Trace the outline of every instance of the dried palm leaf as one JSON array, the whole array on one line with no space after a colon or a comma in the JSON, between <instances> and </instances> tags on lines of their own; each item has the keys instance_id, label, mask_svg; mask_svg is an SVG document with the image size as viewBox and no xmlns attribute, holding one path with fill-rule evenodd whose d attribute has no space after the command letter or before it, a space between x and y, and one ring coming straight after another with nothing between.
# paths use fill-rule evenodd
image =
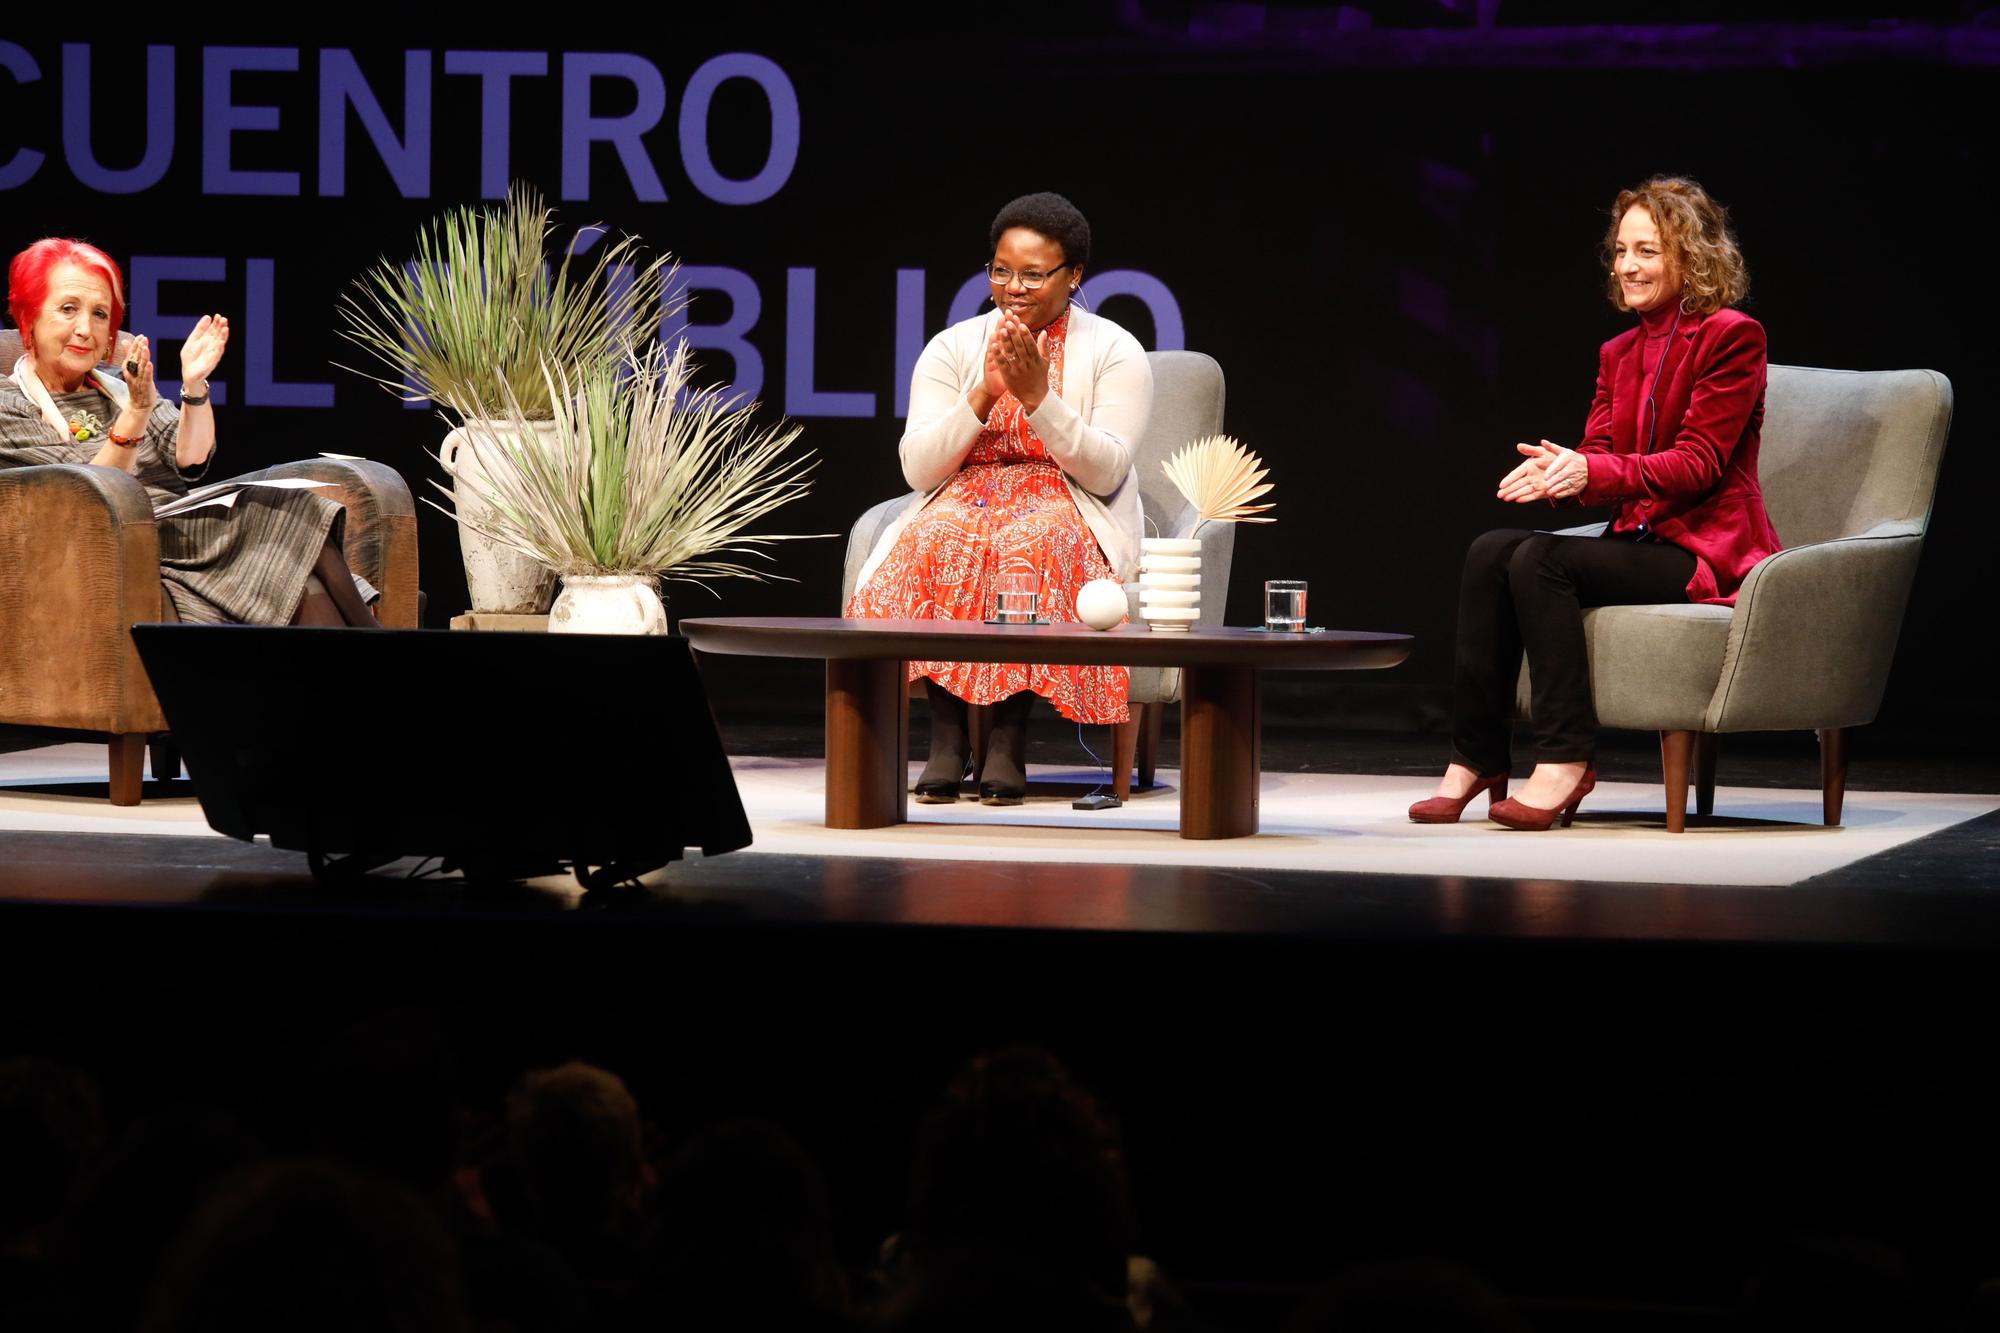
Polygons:
<instances>
[{"instance_id":1,"label":"dried palm leaf","mask_svg":"<svg viewBox=\"0 0 2000 1333\"><path fill-rule=\"evenodd\" d=\"M1270 491L1273 485L1262 480L1268 473L1259 456L1246 450L1236 439L1218 433L1192 442L1170 456L1162 465L1167 476L1198 513L1195 533L1206 522L1270 523L1274 518L1257 516L1275 507L1272 503L1257 505L1249 503Z\"/></svg>"}]
</instances>

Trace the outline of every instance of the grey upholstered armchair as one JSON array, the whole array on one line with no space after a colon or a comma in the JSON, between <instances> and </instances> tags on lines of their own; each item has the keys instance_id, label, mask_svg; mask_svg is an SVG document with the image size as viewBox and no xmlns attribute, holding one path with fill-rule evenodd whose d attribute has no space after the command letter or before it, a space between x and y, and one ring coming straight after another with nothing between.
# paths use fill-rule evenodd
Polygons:
<instances>
[{"instance_id":1,"label":"grey upholstered armchair","mask_svg":"<svg viewBox=\"0 0 2000 1333\"><path fill-rule=\"evenodd\" d=\"M1696 605L1618 606L1587 610L1584 618L1596 707L1602 726L1660 732L1668 830L1683 831L1691 768L1700 815L1712 813L1717 735L1728 732L1809 729L1819 733L1824 823L1839 824L1847 770L1846 730L1873 720L1880 705L1927 525L1952 413L1952 388L1945 376L1930 370L1859 372L1772 365L1769 378L1759 466L1768 510L1786 549L1757 564L1742 585L1735 607ZM1529 710L1525 668L1518 707Z\"/></svg>"},{"instance_id":2,"label":"grey upholstered armchair","mask_svg":"<svg viewBox=\"0 0 2000 1333\"><path fill-rule=\"evenodd\" d=\"M1154 402L1145 435L1137 444L1135 461L1149 536L1186 537L1193 529L1197 515L1165 476L1162 465L1171 452L1194 440L1223 429L1225 382L1217 361L1202 353L1184 351L1156 351L1147 354L1154 376ZM1132 720L1113 729L1114 790L1121 800L1129 795L1135 764L1141 787L1153 785L1161 720L1166 706L1179 699L1180 671L1170 668L1132 668L1130 693ZM1202 594L1198 628L1223 624L1235 533L1234 524L1214 523L1202 530ZM910 498L906 495L874 505L853 525L846 553L841 602L844 607L855 587L859 572L883 531ZM984 749L984 709L973 710L974 755ZM1131 620L1140 621L1136 579L1127 586Z\"/></svg>"}]
</instances>

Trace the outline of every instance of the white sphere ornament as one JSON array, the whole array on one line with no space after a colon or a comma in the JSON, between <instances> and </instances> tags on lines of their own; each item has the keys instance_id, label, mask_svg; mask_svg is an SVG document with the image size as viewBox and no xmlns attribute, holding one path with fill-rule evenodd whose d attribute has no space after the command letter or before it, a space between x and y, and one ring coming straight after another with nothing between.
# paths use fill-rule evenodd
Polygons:
<instances>
[{"instance_id":1,"label":"white sphere ornament","mask_svg":"<svg viewBox=\"0 0 2000 1333\"><path fill-rule=\"evenodd\" d=\"M1128 600L1124 586L1114 579L1103 578L1090 581L1079 591L1076 608L1078 619L1096 630L1110 630L1126 619Z\"/></svg>"}]
</instances>

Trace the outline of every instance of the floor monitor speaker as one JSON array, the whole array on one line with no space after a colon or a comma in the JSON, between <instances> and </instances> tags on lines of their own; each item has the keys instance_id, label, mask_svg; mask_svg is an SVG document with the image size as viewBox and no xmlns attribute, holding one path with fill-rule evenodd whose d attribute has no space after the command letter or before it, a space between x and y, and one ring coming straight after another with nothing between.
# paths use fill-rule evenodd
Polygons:
<instances>
[{"instance_id":1,"label":"floor monitor speaker","mask_svg":"<svg viewBox=\"0 0 2000 1333\"><path fill-rule=\"evenodd\" d=\"M689 846L711 856L750 845L751 831L689 647L680 637L145 624L132 631L208 821L223 834L305 852L322 878L364 872L405 856L435 857L473 877L518 878L570 869L590 888L631 878L680 858Z\"/></svg>"}]
</instances>

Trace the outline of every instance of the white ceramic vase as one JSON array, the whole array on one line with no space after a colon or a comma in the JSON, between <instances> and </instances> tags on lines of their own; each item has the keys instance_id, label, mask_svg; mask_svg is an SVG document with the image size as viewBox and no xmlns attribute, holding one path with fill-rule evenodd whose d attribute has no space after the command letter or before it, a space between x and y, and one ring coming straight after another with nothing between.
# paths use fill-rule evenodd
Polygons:
<instances>
[{"instance_id":1,"label":"white ceramic vase","mask_svg":"<svg viewBox=\"0 0 2000 1333\"><path fill-rule=\"evenodd\" d=\"M1198 539L1146 538L1142 540L1140 568L1140 612L1150 629L1160 632L1186 632L1199 617L1200 593L1201 544Z\"/></svg>"},{"instance_id":2,"label":"white ceramic vase","mask_svg":"<svg viewBox=\"0 0 2000 1333\"><path fill-rule=\"evenodd\" d=\"M549 610L556 590L556 572L537 560L498 543L461 521L458 525L462 557L472 612L508 614L540 614ZM464 427L449 433L439 450L440 461L453 482L453 504L460 516L482 518L491 510L475 487L486 478L479 454ZM558 436L553 422L536 424L536 434L542 447L554 449ZM495 426L485 422L489 437Z\"/></svg>"},{"instance_id":3,"label":"white ceramic vase","mask_svg":"<svg viewBox=\"0 0 2000 1333\"><path fill-rule=\"evenodd\" d=\"M630 634L667 634L668 624L656 577L642 574L565 575L549 615L549 632L562 633Z\"/></svg>"}]
</instances>

